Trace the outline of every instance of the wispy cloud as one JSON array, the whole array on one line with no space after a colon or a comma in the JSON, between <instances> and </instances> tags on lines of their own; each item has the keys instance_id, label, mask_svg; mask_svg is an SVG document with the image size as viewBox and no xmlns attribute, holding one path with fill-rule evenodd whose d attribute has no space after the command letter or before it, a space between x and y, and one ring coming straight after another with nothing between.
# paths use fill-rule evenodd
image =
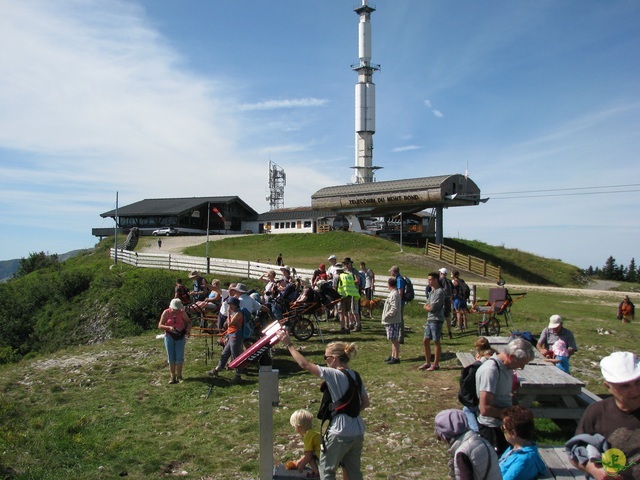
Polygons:
<instances>
[{"instance_id":1,"label":"wispy cloud","mask_svg":"<svg viewBox=\"0 0 640 480\"><path fill-rule=\"evenodd\" d=\"M306 98L277 100L270 100L262 102L250 104L242 104L239 109L243 111L266 110L297 108L320 107L327 105L328 100L310 97Z\"/></svg>"},{"instance_id":2,"label":"wispy cloud","mask_svg":"<svg viewBox=\"0 0 640 480\"><path fill-rule=\"evenodd\" d=\"M408 145L406 146L396 147L391 150L394 152L402 152L423 149L424 147L417 145Z\"/></svg>"},{"instance_id":3,"label":"wispy cloud","mask_svg":"<svg viewBox=\"0 0 640 480\"><path fill-rule=\"evenodd\" d=\"M427 98L424 102L425 106L431 111L433 115L439 118L441 118L445 115L439 110L434 108L430 100L428 99Z\"/></svg>"}]
</instances>

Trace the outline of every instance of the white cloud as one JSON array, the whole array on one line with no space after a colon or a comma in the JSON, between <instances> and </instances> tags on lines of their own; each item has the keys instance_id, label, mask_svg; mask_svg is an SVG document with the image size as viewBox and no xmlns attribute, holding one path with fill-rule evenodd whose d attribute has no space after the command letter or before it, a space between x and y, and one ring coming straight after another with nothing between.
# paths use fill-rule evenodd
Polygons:
<instances>
[{"instance_id":1,"label":"white cloud","mask_svg":"<svg viewBox=\"0 0 640 480\"><path fill-rule=\"evenodd\" d=\"M444 116L442 112L440 110L433 108L432 102L428 99L426 99L425 101L424 99L424 104L428 110L429 109L432 112L434 116L438 118L442 118Z\"/></svg>"},{"instance_id":2,"label":"white cloud","mask_svg":"<svg viewBox=\"0 0 640 480\"><path fill-rule=\"evenodd\" d=\"M297 99L271 100L250 104L242 104L239 108L243 111L264 110L268 110L288 108L296 108L319 107L325 106L329 101L325 99L311 98L301 98Z\"/></svg>"},{"instance_id":3,"label":"white cloud","mask_svg":"<svg viewBox=\"0 0 640 480\"><path fill-rule=\"evenodd\" d=\"M424 147L417 145L406 145L408 146L397 147L392 149L393 152L401 152L417 150L423 149Z\"/></svg>"}]
</instances>

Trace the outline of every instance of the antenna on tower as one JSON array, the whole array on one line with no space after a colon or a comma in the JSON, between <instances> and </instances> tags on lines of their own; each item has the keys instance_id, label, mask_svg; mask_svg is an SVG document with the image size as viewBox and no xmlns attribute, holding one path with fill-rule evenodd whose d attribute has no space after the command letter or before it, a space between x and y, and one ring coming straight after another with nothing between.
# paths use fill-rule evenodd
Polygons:
<instances>
[{"instance_id":1,"label":"antenna on tower","mask_svg":"<svg viewBox=\"0 0 640 480\"><path fill-rule=\"evenodd\" d=\"M284 169L279 166L270 160L269 161L269 194L266 198L270 206L270 210L272 210L284 208L284 188L286 184L286 175Z\"/></svg>"}]
</instances>

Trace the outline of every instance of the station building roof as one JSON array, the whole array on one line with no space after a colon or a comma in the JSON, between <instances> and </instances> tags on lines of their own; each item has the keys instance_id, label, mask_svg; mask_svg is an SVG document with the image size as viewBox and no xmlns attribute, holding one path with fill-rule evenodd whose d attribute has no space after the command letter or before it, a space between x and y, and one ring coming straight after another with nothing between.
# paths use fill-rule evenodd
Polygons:
<instances>
[{"instance_id":1,"label":"station building roof","mask_svg":"<svg viewBox=\"0 0 640 480\"><path fill-rule=\"evenodd\" d=\"M330 210L336 212L377 216L383 216L397 211L415 212L434 207L450 207L478 205L481 201L479 188L467 175L457 174L445 175L398 180L334 186L322 188L312 195L312 208L319 210Z\"/></svg>"},{"instance_id":2,"label":"station building roof","mask_svg":"<svg viewBox=\"0 0 640 480\"><path fill-rule=\"evenodd\" d=\"M165 216L177 216L182 215L199 208L206 204L217 205L223 205L236 204L247 212L247 215L257 215L257 212L237 196L218 196L214 197L167 198L151 199L146 199L118 208L118 216L124 217ZM115 217L115 209L101 214L102 218Z\"/></svg>"}]
</instances>

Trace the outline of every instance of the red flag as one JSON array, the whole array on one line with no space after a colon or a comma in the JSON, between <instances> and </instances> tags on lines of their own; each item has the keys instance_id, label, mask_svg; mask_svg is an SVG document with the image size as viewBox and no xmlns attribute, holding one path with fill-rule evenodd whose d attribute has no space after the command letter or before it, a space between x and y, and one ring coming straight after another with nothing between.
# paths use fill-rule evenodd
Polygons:
<instances>
[{"instance_id":1,"label":"red flag","mask_svg":"<svg viewBox=\"0 0 640 480\"><path fill-rule=\"evenodd\" d=\"M224 218L221 212L215 207L214 208L213 206L212 211L216 214L224 221Z\"/></svg>"}]
</instances>

